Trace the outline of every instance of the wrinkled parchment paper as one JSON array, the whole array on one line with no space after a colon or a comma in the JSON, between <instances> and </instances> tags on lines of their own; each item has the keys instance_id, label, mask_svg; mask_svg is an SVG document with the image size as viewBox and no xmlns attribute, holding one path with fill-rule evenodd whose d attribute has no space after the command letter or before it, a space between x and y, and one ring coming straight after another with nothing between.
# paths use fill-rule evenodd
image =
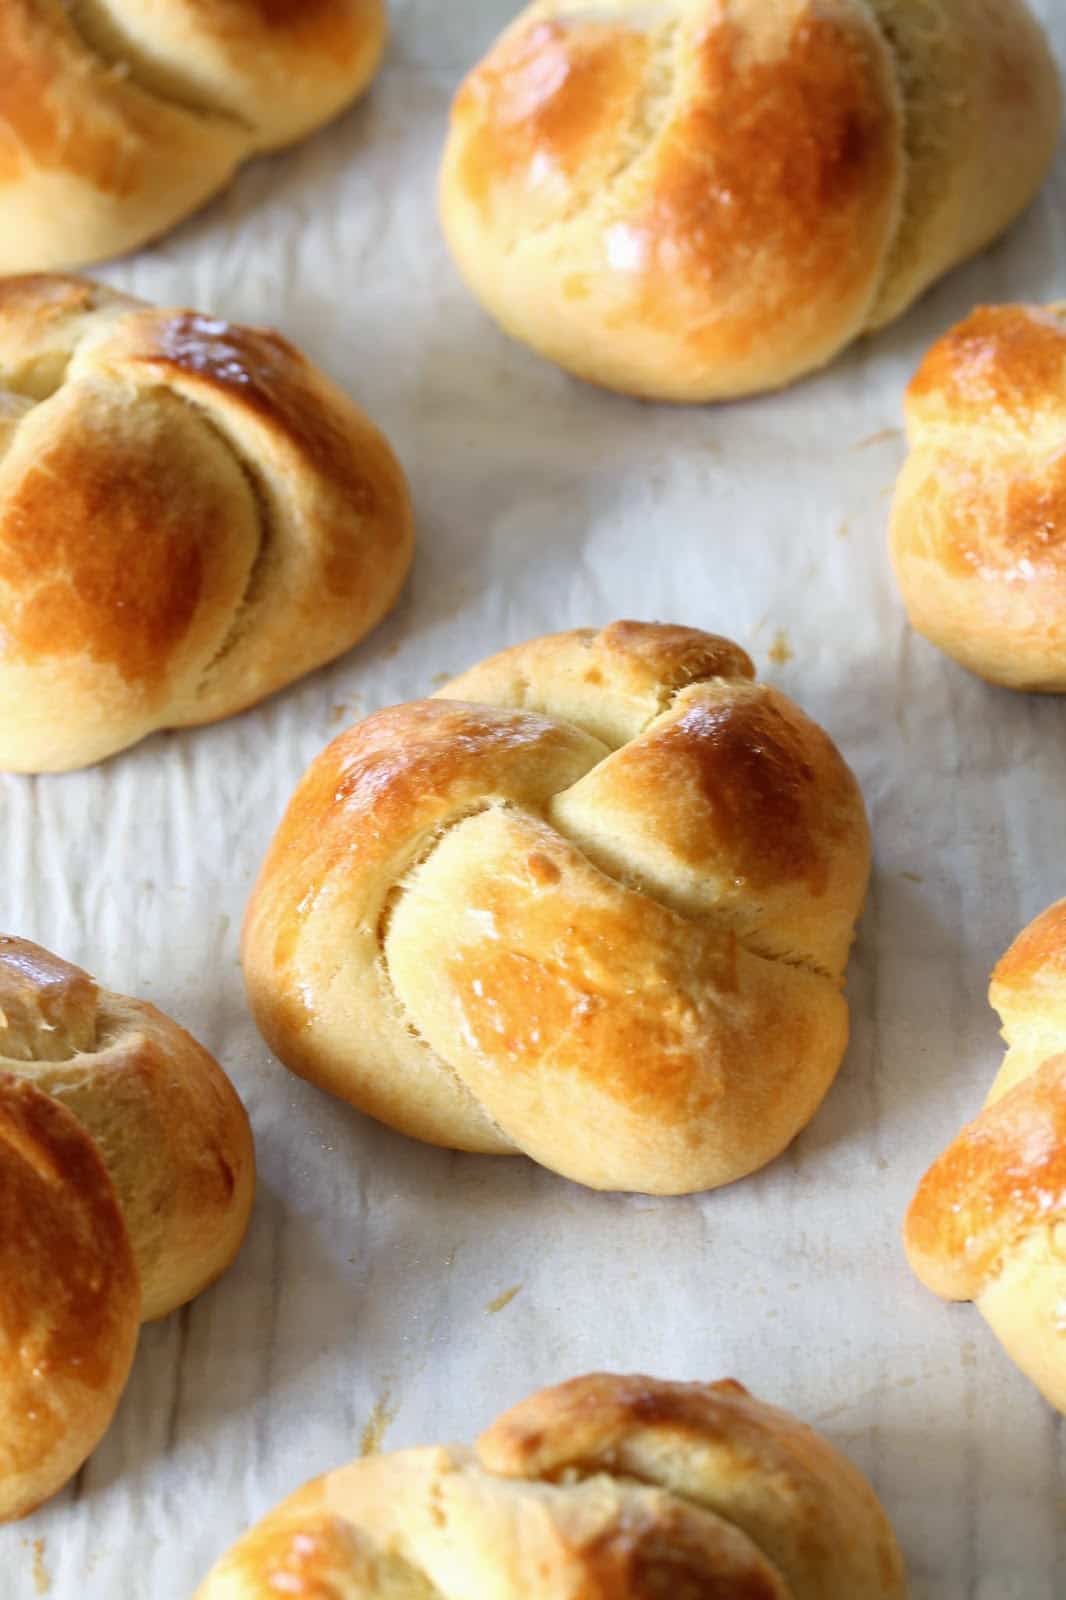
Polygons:
<instances>
[{"instance_id":1,"label":"wrinkled parchment paper","mask_svg":"<svg viewBox=\"0 0 1066 1600\"><path fill-rule=\"evenodd\" d=\"M147 298L280 326L350 390L389 432L413 479L421 534L417 568L394 616L347 658L248 714L211 729L158 737L96 770L64 778L1 778L4 924L171 1012L220 1056L247 1101L257 1133L261 1182L250 1238L234 1269L189 1309L146 1331L114 1426L74 1485L34 1518L0 1532L1 1600L184 1600L232 1537L307 1477L368 1449L467 1437L528 1390L597 1367L689 1378L731 1375L816 1424L871 1474L901 1534L918 1600L1059 1600L1066 1592L1066 1491L1062 1426L1005 1358L973 1309L942 1307L910 1277L899 1246L899 1222L920 1172L982 1099L1001 1054L985 990L990 967L1023 923L1065 889L1066 703L995 692L966 676L907 630L884 554L888 496L902 456L900 392L929 342L979 300L1055 298L1066 284L1066 164L1007 240L936 288L906 320L787 394L744 404L686 411L631 402L583 387L503 339L458 285L436 227L433 183L451 90L517 5L503 0L394 0L394 36L385 71L364 103L302 148L250 166L226 195L158 245L100 275ZM729 1190L677 1201L591 1194L517 1159L481 1159L421 1147L369 1122L284 1073L258 1038L243 1004L236 934L253 875L297 776L329 737L369 709L422 694L488 652L532 634L622 616L678 621L728 633L834 734L862 780L875 830L877 868L850 975L854 1040L838 1081L811 1127L773 1167ZM1066 7L1035 1L1066 58Z\"/></svg>"}]
</instances>

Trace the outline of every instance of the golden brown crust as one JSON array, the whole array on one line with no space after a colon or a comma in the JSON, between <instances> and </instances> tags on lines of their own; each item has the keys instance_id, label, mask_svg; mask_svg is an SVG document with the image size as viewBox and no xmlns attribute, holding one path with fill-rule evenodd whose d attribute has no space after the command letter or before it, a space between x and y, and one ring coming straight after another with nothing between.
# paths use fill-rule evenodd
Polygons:
<instances>
[{"instance_id":1,"label":"golden brown crust","mask_svg":"<svg viewBox=\"0 0 1066 1600\"><path fill-rule=\"evenodd\" d=\"M301 1490L235 1546L210 1574L197 1600L265 1600L279 1588L315 1600L353 1594L361 1600L459 1600L490 1593L499 1600L522 1600L534 1593L548 1600L657 1600L713 1593L722 1600L794 1600L794 1593L746 1536L730 1525L656 1488L614 1482L606 1476L562 1491L550 1484L495 1481L479 1471L468 1450L413 1450L352 1465Z\"/></svg>"},{"instance_id":2,"label":"golden brown crust","mask_svg":"<svg viewBox=\"0 0 1066 1600\"><path fill-rule=\"evenodd\" d=\"M98 987L90 975L31 942L0 935L0 1011L3 1054L9 1061L58 1060L93 1049L96 1043Z\"/></svg>"},{"instance_id":3,"label":"golden brown crust","mask_svg":"<svg viewBox=\"0 0 1066 1600\"><path fill-rule=\"evenodd\" d=\"M440 1600L440 1591L399 1556L383 1548L341 1516L319 1507L326 1494L317 1484L286 1501L285 1516L269 1516L239 1542L239 1555L220 1563L198 1594L218 1600L271 1600L280 1592L304 1600L433 1600Z\"/></svg>"},{"instance_id":4,"label":"golden brown crust","mask_svg":"<svg viewBox=\"0 0 1066 1600\"><path fill-rule=\"evenodd\" d=\"M190 312L164 313L147 312L128 326L123 358L142 363L174 388L184 383L186 393L200 392L205 405L210 397L232 399L255 416L308 466L324 478L365 517L377 510L378 491L364 464L353 450L347 416L329 402L333 399L305 357L279 334L270 330L236 325Z\"/></svg>"},{"instance_id":5,"label":"golden brown crust","mask_svg":"<svg viewBox=\"0 0 1066 1600\"><path fill-rule=\"evenodd\" d=\"M198 438L183 438L175 426L175 406L148 401L133 448L123 449L108 427L108 411L86 393L74 408L65 408L50 448L4 489L0 525L0 583L9 599L5 612L5 632L23 669L50 657L90 658L95 664L112 667L125 684L142 693L147 707L163 710L173 660L194 631L208 596L224 592L235 606L244 574L232 572L233 534L212 477L205 484ZM37 713L41 721L49 720L49 708L43 704Z\"/></svg>"},{"instance_id":6,"label":"golden brown crust","mask_svg":"<svg viewBox=\"0 0 1066 1600\"><path fill-rule=\"evenodd\" d=\"M431 700L380 712L332 742L302 780L264 863L246 918L242 956L258 1026L288 1066L405 1132L461 1148L526 1154L589 1185L675 1192L727 1182L772 1158L812 1115L839 1062L847 1032L839 988L869 865L865 816L854 780L828 738L777 692L751 682L751 663L734 645L691 630L627 623L534 640L477 666ZM602 1137L583 1138L591 1119Z\"/></svg>"},{"instance_id":7,"label":"golden brown crust","mask_svg":"<svg viewBox=\"0 0 1066 1600\"><path fill-rule=\"evenodd\" d=\"M703 399L770 386L826 359L863 325L900 202L899 113L887 50L864 8L850 0L818 8L791 3L782 11L724 17L715 6L669 9L654 24L636 8L621 6L591 17L571 6L538 2L513 25L457 96L442 183L444 223L458 261L473 289L513 332L584 376L609 385L668 398Z\"/></svg>"},{"instance_id":8,"label":"golden brown crust","mask_svg":"<svg viewBox=\"0 0 1066 1600\"><path fill-rule=\"evenodd\" d=\"M505 184L527 185L539 154L548 167L570 178L585 164L611 162L620 128L627 126L638 109L651 46L647 37L593 20L572 27L547 18L503 39L498 52L468 77L456 97L454 115L459 124L476 121L480 132L463 147L458 178L487 221L492 217L497 191Z\"/></svg>"},{"instance_id":9,"label":"golden brown crust","mask_svg":"<svg viewBox=\"0 0 1066 1600\"><path fill-rule=\"evenodd\" d=\"M510 793L518 800L527 783L536 784L542 762L558 763L566 777L579 772L602 753L588 737L543 718L457 702L417 701L380 711L335 738L305 777L271 847L271 859L283 868L308 846L315 850L314 871L324 877L341 865L354 874L371 873L392 863L412 834L436 833L457 815L461 817L487 794Z\"/></svg>"},{"instance_id":10,"label":"golden brown crust","mask_svg":"<svg viewBox=\"0 0 1066 1600\"><path fill-rule=\"evenodd\" d=\"M908 1211L903 1238L912 1267L926 1285L945 1299L974 1300L1015 1361L1055 1406L1066 1412L1066 1363L1062 1350L1061 1311L1066 1285L1066 906L1066 900L1050 907L1023 930L994 970L989 997L1001 1015L1009 1048L984 1107L925 1174Z\"/></svg>"},{"instance_id":11,"label":"golden brown crust","mask_svg":"<svg viewBox=\"0 0 1066 1600\"><path fill-rule=\"evenodd\" d=\"M813 1114L839 1064L846 1037L846 1008L832 980L749 953L733 931L670 911L648 894L627 890L589 864L583 853L546 827L490 809L450 830L393 905L383 951L388 973L406 1015L510 1140L534 1160L592 1187L664 1193L688 1192L735 1180L771 1160Z\"/></svg>"},{"instance_id":12,"label":"golden brown crust","mask_svg":"<svg viewBox=\"0 0 1066 1600\"><path fill-rule=\"evenodd\" d=\"M173 0L172 9L180 17L198 20L206 31L214 31L243 48L271 44L328 59L339 53L346 63L360 47L360 28L368 24L374 8L365 0L353 5L351 0Z\"/></svg>"},{"instance_id":13,"label":"golden brown crust","mask_svg":"<svg viewBox=\"0 0 1066 1600\"><path fill-rule=\"evenodd\" d=\"M1029 999L1046 1006L1051 993L1061 991L1066 998L1066 898L1053 904L1034 919L1018 936L993 970L990 993L992 1003L1000 1013Z\"/></svg>"},{"instance_id":14,"label":"golden brown crust","mask_svg":"<svg viewBox=\"0 0 1066 1600\"><path fill-rule=\"evenodd\" d=\"M0 1072L0 1521L22 1516L60 1489L93 1449L109 1423L126 1380L136 1344L141 1305L138 1275L115 1189L92 1140L68 1111L27 1082Z\"/></svg>"},{"instance_id":15,"label":"golden brown crust","mask_svg":"<svg viewBox=\"0 0 1066 1600\"><path fill-rule=\"evenodd\" d=\"M30 273L0 278L0 313L6 321L10 319L38 327L56 319L64 319L73 313L90 311L103 303L129 303L128 298L95 281L67 274Z\"/></svg>"},{"instance_id":16,"label":"golden brown crust","mask_svg":"<svg viewBox=\"0 0 1066 1600\"><path fill-rule=\"evenodd\" d=\"M80 38L61 0L12 0L0 15L0 270L6 273L73 265L118 253L152 236L196 207L227 182L248 145L248 134L228 118L202 116L153 98L126 75L117 73Z\"/></svg>"},{"instance_id":17,"label":"golden brown crust","mask_svg":"<svg viewBox=\"0 0 1066 1600\"><path fill-rule=\"evenodd\" d=\"M629 392L680 400L708 400L781 385L824 363L867 328L897 316L932 280L1001 231L1036 190L1050 161L1061 114L1055 69L1040 28L1019 0L995 8L970 0L941 0L934 23L896 0L744 0L649 7L623 0L589 9L572 0L533 0L468 78L456 98L441 180L442 218L456 260L472 289L508 331L581 376Z\"/></svg>"},{"instance_id":18,"label":"golden brown crust","mask_svg":"<svg viewBox=\"0 0 1066 1600\"><path fill-rule=\"evenodd\" d=\"M156 0L147 19L141 0L83 0L81 15L85 41L110 60L124 62L135 77L158 96L237 119L254 135L253 149L276 148L319 126L358 93L376 70L384 46L387 15L384 0Z\"/></svg>"},{"instance_id":19,"label":"golden brown crust","mask_svg":"<svg viewBox=\"0 0 1066 1600\"><path fill-rule=\"evenodd\" d=\"M1053 904L1024 929L994 969L988 998L1003 1020L1003 1035L1010 1047L990 1092L987 1103L993 1103L1066 1044L1066 900Z\"/></svg>"},{"instance_id":20,"label":"golden brown crust","mask_svg":"<svg viewBox=\"0 0 1066 1600\"><path fill-rule=\"evenodd\" d=\"M914 425L941 422L949 426L987 426L992 412L996 425L1027 434L1035 417L1056 420L1062 415L1062 399L1066 386L1066 320L1058 308L1020 305L979 306L931 347L907 389L909 414Z\"/></svg>"},{"instance_id":21,"label":"golden brown crust","mask_svg":"<svg viewBox=\"0 0 1066 1600\"><path fill-rule=\"evenodd\" d=\"M898 483L892 519L891 553L904 601L915 628L979 676L1013 688L1066 692L1066 324L1061 307L1000 306L979 308L933 347L909 387L906 411L912 452Z\"/></svg>"},{"instance_id":22,"label":"golden brown crust","mask_svg":"<svg viewBox=\"0 0 1066 1600\"><path fill-rule=\"evenodd\" d=\"M638 882L677 911L717 912L758 952L840 975L853 937L853 905L861 898L866 844L857 834L854 780L828 737L790 702L766 685L751 683L755 671L747 655L730 642L689 629L622 622L596 633L592 629L530 641L484 661L437 693L502 706L526 707L570 720L609 745L614 753L552 802L548 817L599 866L624 882Z\"/></svg>"},{"instance_id":23,"label":"golden brown crust","mask_svg":"<svg viewBox=\"0 0 1066 1600\"><path fill-rule=\"evenodd\" d=\"M924 1177L908 1213L905 1240L911 1264L927 1286L946 1299L977 1300L990 1279L1001 1269L1006 1255L1035 1227L1066 1219L1066 1053L1050 1059L985 1110L962 1131Z\"/></svg>"},{"instance_id":24,"label":"golden brown crust","mask_svg":"<svg viewBox=\"0 0 1066 1600\"><path fill-rule=\"evenodd\" d=\"M102 991L86 973L25 940L1 937L0 946L0 1067L60 1101L86 1128L108 1168L122 1206L142 1282L144 1320L162 1317L207 1287L232 1262L246 1231L254 1190L254 1154L248 1118L230 1082L213 1058L173 1021L151 1006Z\"/></svg>"},{"instance_id":25,"label":"golden brown crust","mask_svg":"<svg viewBox=\"0 0 1066 1600\"><path fill-rule=\"evenodd\" d=\"M749 680L756 674L748 654L731 641L699 630L671 625L617 621L600 630L585 628L526 641L480 662L438 691L434 698L449 698L549 714L573 722L613 749L641 733L654 716L666 710L674 696L689 685L718 679Z\"/></svg>"},{"instance_id":26,"label":"golden brown crust","mask_svg":"<svg viewBox=\"0 0 1066 1600\"><path fill-rule=\"evenodd\" d=\"M424 1449L364 1460L305 1486L233 1548L199 1590L199 1600L262 1600L276 1588L317 1600L340 1593L381 1600L465 1600L488 1592L502 1600L523 1600L533 1592L547 1600L653 1600L711 1596L737 1600L903 1600L903 1565L890 1528L867 1481L823 1440L782 1412L759 1403L737 1384L687 1385L596 1374L534 1396L497 1421L478 1442L476 1454L460 1449Z\"/></svg>"},{"instance_id":27,"label":"golden brown crust","mask_svg":"<svg viewBox=\"0 0 1066 1600\"><path fill-rule=\"evenodd\" d=\"M805 883L815 897L824 893L829 873L827 842L818 838L817 822L824 805L813 766L807 759L808 730L795 724L780 695L755 692L715 702L701 696L679 709L679 715L652 738L641 740L620 753L610 772L622 806L633 805L671 776L696 803L690 808L670 812L671 845L683 859L694 860L704 851L708 827L722 855L727 855L747 884L759 892L780 881Z\"/></svg>"},{"instance_id":28,"label":"golden brown crust","mask_svg":"<svg viewBox=\"0 0 1066 1600\"><path fill-rule=\"evenodd\" d=\"M883 53L856 18L805 10L795 17L780 57L750 61L745 30L730 22L713 23L697 42L694 102L663 139L645 213L632 224L655 242L636 306L636 316L689 346L693 364L743 363L751 351L779 336L780 324L804 307L806 316L844 319L869 296L871 261L893 216L898 167L898 111L884 83ZM744 306L751 264L767 257L791 263L789 274L763 280L763 293ZM727 326L712 317L692 327L691 314L698 303L729 305Z\"/></svg>"},{"instance_id":29,"label":"golden brown crust","mask_svg":"<svg viewBox=\"0 0 1066 1600\"><path fill-rule=\"evenodd\" d=\"M78 279L39 277L0 283L0 383L23 405L0 449L0 621L12 645L0 674L0 766L21 770L60 770L101 759L159 727L196 724L232 714L347 649L389 609L410 562L412 541L410 502L403 474L383 437L355 407L279 335L179 311L157 311Z\"/></svg>"},{"instance_id":30,"label":"golden brown crust","mask_svg":"<svg viewBox=\"0 0 1066 1600\"><path fill-rule=\"evenodd\" d=\"M274 837L247 911L243 941L245 975L258 1025L273 1048L292 1069L350 1098L353 1050L349 1006L361 1013L361 1048L381 1069L360 1075L358 1095L361 1108L414 1136L499 1153L513 1148L444 1067L392 1015L391 985L381 963L381 932L391 891L429 843L453 821L481 805L487 789L504 799L546 801L556 787L566 787L604 754L604 747L572 727L477 706L419 701L379 713L335 739L305 774ZM359 931L355 944L335 949L314 934L321 922L330 925L339 916Z\"/></svg>"},{"instance_id":31,"label":"golden brown crust","mask_svg":"<svg viewBox=\"0 0 1066 1600\"><path fill-rule=\"evenodd\" d=\"M498 1418L476 1441L476 1452L482 1467L498 1476L568 1481L573 1473L589 1475L607 1464L624 1472L628 1470L627 1448L654 1435L683 1445L695 1440L727 1441L743 1455L756 1454L754 1440L777 1451L791 1433L810 1432L782 1414L754 1401L743 1385L732 1379L709 1384L668 1382L639 1375L627 1377L596 1373L569 1381L529 1397Z\"/></svg>"},{"instance_id":32,"label":"golden brown crust","mask_svg":"<svg viewBox=\"0 0 1066 1600\"><path fill-rule=\"evenodd\" d=\"M497 1475L570 1483L604 1472L660 1485L711 1512L746 1534L789 1582L789 1592L799 1597L829 1593L843 1580L844 1553L856 1528L867 1532L880 1520L876 1500L862 1477L839 1458L815 1432L786 1413L758 1401L738 1382L684 1383L595 1373L549 1389L522 1402L481 1435L475 1448L481 1465ZM864 1549L852 1579L859 1594L873 1569L889 1593L902 1581L902 1563L886 1524L874 1551Z\"/></svg>"},{"instance_id":33,"label":"golden brown crust","mask_svg":"<svg viewBox=\"0 0 1066 1600\"><path fill-rule=\"evenodd\" d=\"M0 13L0 60L3 64L0 93L2 140L0 147L0 182L9 185L36 171L66 170L76 179L91 179L104 194L128 195L140 179L141 154L134 141L147 135L150 124L146 105L138 92L116 84L112 101L95 102L91 90L78 95L78 79L85 71L77 33L58 0L44 0L43 5L15 0Z\"/></svg>"},{"instance_id":34,"label":"golden brown crust","mask_svg":"<svg viewBox=\"0 0 1066 1600\"><path fill-rule=\"evenodd\" d=\"M146 9L138 0L84 0L74 9L57 0L9 0L0 13L0 271L9 273L82 265L128 250L170 227L225 185L242 158L298 139L335 114L367 84L381 58L385 32L384 0L317 0L298 6L283 0L163 0Z\"/></svg>"}]
</instances>

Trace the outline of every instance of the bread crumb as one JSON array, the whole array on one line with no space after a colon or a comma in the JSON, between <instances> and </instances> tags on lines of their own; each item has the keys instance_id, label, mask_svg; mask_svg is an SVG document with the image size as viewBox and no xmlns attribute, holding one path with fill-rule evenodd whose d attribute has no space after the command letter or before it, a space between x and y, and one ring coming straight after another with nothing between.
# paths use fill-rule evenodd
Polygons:
<instances>
[{"instance_id":1,"label":"bread crumb","mask_svg":"<svg viewBox=\"0 0 1066 1600\"><path fill-rule=\"evenodd\" d=\"M485 1309L486 1314L497 1314L508 1306L519 1293L524 1285L517 1284L504 1291L488 1303Z\"/></svg>"},{"instance_id":2,"label":"bread crumb","mask_svg":"<svg viewBox=\"0 0 1066 1600\"><path fill-rule=\"evenodd\" d=\"M778 630L768 652L769 661L779 665L784 665L794 659L794 653L784 630Z\"/></svg>"},{"instance_id":3,"label":"bread crumb","mask_svg":"<svg viewBox=\"0 0 1066 1600\"><path fill-rule=\"evenodd\" d=\"M331 724L335 724L343 719L359 720L365 713L365 703L360 695L355 694L347 702L337 702L330 707L329 720Z\"/></svg>"},{"instance_id":4,"label":"bread crumb","mask_svg":"<svg viewBox=\"0 0 1066 1600\"><path fill-rule=\"evenodd\" d=\"M854 451L861 450L899 439L903 431L897 427L887 427L859 441L851 447Z\"/></svg>"},{"instance_id":5,"label":"bread crumb","mask_svg":"<svg viewBox=\"0 0 1066 1600\"><path fill-rule=\"evenodd\" d=\"M360 1457L367 1457L379 1453L386 1434L398 1414L400 1404L399 1400L394 1401L389 1385L385 1384L379 1397L374 1404L369 1418L361 1434L360 1447Z\"/></svg>"},{"instance_id":6,"label":"bread crumb","mask_svg":"<svg viewBox=\"0 0 1066 1600\"><path fill-rule=\"evenodd\" d=\"M32 1572L32 1577L36 1594L41 1597L50 1593L52 1586L52 1579L44 1561L46 1542L44 1537L38 1537L31 1540L25 1538L22 1540L23 1546L31 1548L33 1553Z\"/></svg>"}]
</instances>

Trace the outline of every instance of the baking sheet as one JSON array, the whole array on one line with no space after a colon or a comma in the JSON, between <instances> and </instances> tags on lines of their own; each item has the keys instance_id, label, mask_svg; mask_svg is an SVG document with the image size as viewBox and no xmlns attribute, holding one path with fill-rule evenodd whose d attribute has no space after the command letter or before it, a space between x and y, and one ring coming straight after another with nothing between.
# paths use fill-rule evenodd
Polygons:
<instances>
[{"instance_id":1,"label":"baking sheet","mask_svg":"<svg viewBox=\"0 0 1066 1600\"><path fill-rule=\"evenodd\" d=\"M184 1600L231 1538L307 1477L367 1449L466 1437L530 1389L597 1367L689 1378L731 1375L819 1426L872 1476L905 1544L917 1600L1051 1600L1066 1593L1063 1427L1014 1370L972 1309L942 1307L909 1276L899 1245L899 1223L919 1173L981 1100L1001 1055L984 992L991 965L1024 922L1065 889L1066 704L994 691L965 676L906 629L883 548L889 493L902 456L900 391L929 342L977 301L1061 296L1066 258L1066 163L1009 239L935 289L906 320L790 393L740 405L686 411L631 402L580 386L500 336L458 285L435 226L434 179L449 98L457 79L517 8L506 0L394 0L394 37L385 71L363 105L294 152L250 166L228 194L156 247L99 275L139 295L279 326L357 396L391 435L413 479L421 539L416 571L395 614L352 655L247 715L212 729L158 737L95 771L56 779L1 778L5 924L171 1012L219 1055L246 1099L257 1133L261 1183L250 1238L234 1269L190 1308L146 1332L115 1424L74 1485L33 1519L0 1532L2 1600ZM400 1139L292 1078L267 1053L245 1011L236 951L240 917L256 869L295 780L328 737L364 711L430 691L441 678L524 636L622 616L661 618L728 633L834 734L862 781L874 826L877 868L850 975L853 1046L815 1123L773 1167L724 1192L678 1200L595 1196L526 1163L444 1153ZM1066 16L1057 0L1036 3L1066 57Z\"/></svg>"}]
</instances>

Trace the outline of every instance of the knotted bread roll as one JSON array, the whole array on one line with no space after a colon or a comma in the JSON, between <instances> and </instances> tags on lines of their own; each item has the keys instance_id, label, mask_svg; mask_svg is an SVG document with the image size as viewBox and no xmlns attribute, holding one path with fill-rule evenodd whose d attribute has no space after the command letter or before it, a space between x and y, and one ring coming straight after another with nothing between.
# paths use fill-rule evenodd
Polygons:
<instances>
[{"instance_id":1,"label":"knotted bread roll","mask_svg":"<svg viewBox=\"0 0 1066 1600\"><path fill-rule=\"evenodd\" d=\"M144 1321L161 1318L202 1291L230 1265L245 1235L254 1192L254 1151L248 1118L234 1088L216 1061L180 1026L150 1004L103 990L87 973L27 941L0 936L0 1070L34 1085L68 1108L91 1135L112 1178L126 1221L141 1282Z\"/></svg>"},{"instance_id":2,"label":"knotted bread roll","mask_svg":"<svg viewBox=\"0 0 1066 1600\"><path fill-rule=\"evenodd\" d=\"M412 558L411 511L404 476L387 443L364 415L279 335L178 310L159 310L86 281L58 276L0 280L0 633L0 770L61 771L100 760L161 728L209 722L241 710L348 649L382 617L394 601Z\"/></svg>"},{"instance_id":3,"label":"knotted bread roll","mask_svg":"<svg viewBox=\"0 0 1066 1600\"><path fill-rule=\"evenodd\" d=\"M471 1450L457 1447L416 1449L364 1459L307 1485L264 1520L218 1564L198 1593L197 1600L263 1600L280 1593L350 1596L356 1600L625 1600L903 1600L906 1590L903 1563L891 1528L866 1478L813 1430L751 1396L738 1383L687 1384L594 1374L536 1394L497 1420Z\"/></svg>"},{"instance_id":4,"label":"knotted bread roll","mask_svg":"<svg viewBox=\"0 0 1066 1600\"><path fill-rule=\"evenodd\" d=\"M945 1300L973 1300L1013 1360L1059 1411L1066 1413L1066 982L1066 902L1054 904L1024 930L996 967L990 990L990 1001L1001 1016L1009 1049L981 1113L959 1135L923 1178L907 1215L904 1240L911 1265L925 1284Z\"/></svg>"},{"instance_id":5,"label":"knotted bread roll","mask_svg":"<svg viewBox=\"0 0 1066 1600\"><path fill-rule=\"evenodd\" d=\"M853 777L827 736L775 689L754 682L751 661L731 642L685 628L622 623L534 640L483 663L430 699L382 711L340 736L315 761L299 786L267 856L246 918L243 955L250 1000L263 1035L290 1068L409 1135L454 1148L498 1154L520 1153L591 1187L677 1194L726 1184L772 1159L811 1118L838 1068L848 1036L842 978L869 870L865 808Z\"/></svg>"},{"instance_id":6,"label":"knotted bread roll","mask_svg":"<svg viewBox=\"0 0 1066 1600\"><path fill-rule=\"evenodd\" d=\"M1022 690L1066 693L1066 302L1045 308L1017 305L980 308L933 346L908 389L906 410L911 452L897 485L891 531L892 559L907 611L915 628L963 666L991 682Z\"/></svg>"},{"instance_id":7,"label":"knotted bread roll","mask_svg":"<svg viewBox=\"0 0 1066 1600\"><path fill-rule=\"evenodd\" d=\"M256 1178L249 1120L231 1084L214 1059L173 1021L146 1003L101 990L89 975L28 941L0 936L0 1520L22 1515L57 1491L81 1465L107 1428L125 1386L140 1323L164 1316L205 1289L233 1261L247 1228Z\"/></svg>"},{"instance_id":8,"label":"knotted bread roll","mask_svg":"<svg viewBox=\"0 0 1066 1600\"><path fill-rule=\"evenodd\" d=\"M679 401L708 401L779 387L826 363L858 336L899 316L934 280L993 240L1030 201L1050 165L1062 118L1058 77L1045 37L1022 0L589 0L538 0L524 10L465 83L456 99L441 180L442 220L456 261L471 289L507 332L581 377L625 392Z\"/></svg>"},{"instance_id":9,"label":"knotted bread roll","mask_svg":"<svg viewBox=\"0 0 1066 1600\"><path fill-rule=\"evenodd\" d=\"M128 251L171 227L224 187L245 158L293 143L331 118L366 86L380 60L385 38L385 0L16 0L5 0L0 9L0 273L35 271L83 265Z\"/></svg>"},{"instance_id":10,"label":"knotted bread roll","mask_svg":"<svg viewBox=\"0 0 1066 1600\"><path fill-rule=\"evenodd\" d=\"M133 1250L114 1186L95 1143L72 1112L30 1083L0 1070L0 1522L23 1516L59 1490L80 1467L107 1429L127 1381L141 1320L141 1291Z\"/></svg>"}]
</instances>

